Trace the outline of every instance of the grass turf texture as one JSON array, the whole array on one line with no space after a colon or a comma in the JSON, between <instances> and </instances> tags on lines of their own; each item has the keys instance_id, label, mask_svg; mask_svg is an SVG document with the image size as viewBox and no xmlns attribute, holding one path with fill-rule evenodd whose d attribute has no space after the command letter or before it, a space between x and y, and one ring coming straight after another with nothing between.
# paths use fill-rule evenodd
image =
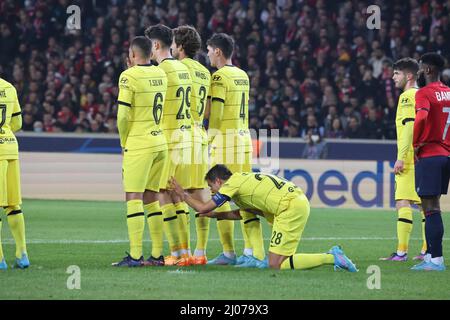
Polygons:
<instances>
[{"instance_id":1,"label":"grass turf texture","mask_svg":"<svg viewBox=\"0 0 450 320\"><path fill-rule=\"evenodd\" d=\"M310 253L326 252L334 244L341 244L345 252L357 265L359 273L334 272L331 264L307 271L293 270L280 271L236 268L231 266L157 267L133 268L112 268L111 263L120 260L128 249L125 210L125 203L115 202L60 201L25 200L23 206L31 267L26 270L12 269L14 246L5 218L3 221L3 245L5 256L10 268L0 274L0 299L213 299L383 299L450 299L450 281L449 272L415 272L408 269L415 264L411 258L421 249L419 213L414 212L414 227L410 244L410 259L407 263L379 261L379 257L389 255L396 248L396 211L325 209L313 209L297 252ZM371 265L378 265L381 270L381 290L368 290L366 269ZM67 290L67 267L77 265L81 270L81 290ZM221 252L215 221L212 221L208 249L208 258L212 258ZM144 251L147 257L150 251L150 244L146 225ZM450 240L444 240L444 256L450 257ZM192 246L195 246L195 227L193 215L191 213ZM270 227L263 221L265 240L270 238ZM450 230L450 217L443 215L446 231ZM242 254L243 241L236 240L237 253ZM242 239L239 226L236 222L235 233L237 239Z\"/></svg>"}]
</instances>

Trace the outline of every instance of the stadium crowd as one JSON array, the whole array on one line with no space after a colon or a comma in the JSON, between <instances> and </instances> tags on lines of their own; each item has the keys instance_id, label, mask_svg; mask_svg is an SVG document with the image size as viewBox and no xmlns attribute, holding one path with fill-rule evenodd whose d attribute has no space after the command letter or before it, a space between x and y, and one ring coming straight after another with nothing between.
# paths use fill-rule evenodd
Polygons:
<instances>
[{"instance_id":1,"label":"stadium crowd","mask_svg":"<svg viewBox=\"0 0 450 320\"><path fill-rule=\"evenodd\" d=\"M416 58L427 51L436 51L449 58L450 47L446 39L450 39L450 0L378 0L362 1L340 0L279 0L275 1L235 0L164 1L160 0L131 1L117 0L102 1L30 0L22 1L0 0L0 76L13 84L17 89L23 112L23 130L38 132L117 132L116 124L118 77L125 67L129 41L132 37L143 34L144 29L150 25L160 23L173 27L185 24L193 25L200 33L204 42L215 32L226 32L234 37L236 45L233 63L248 72L251 82L249 107L250 113L250 127L257 129L280 128L280 135L288 137L303 137L308 141L313 136L324 138L344 138L395 139L395 114L399 93L392 80L392 62L407 55ZM66 29L66 7L77 3L81 8L81 30ZM373 3L381 8L381 30L370 30L366 25L367 17L366 8ZM205 44L197 59L207 65ZM450 68L443 72L443 81L450 84Z\"/></svg>"}]
</instances>

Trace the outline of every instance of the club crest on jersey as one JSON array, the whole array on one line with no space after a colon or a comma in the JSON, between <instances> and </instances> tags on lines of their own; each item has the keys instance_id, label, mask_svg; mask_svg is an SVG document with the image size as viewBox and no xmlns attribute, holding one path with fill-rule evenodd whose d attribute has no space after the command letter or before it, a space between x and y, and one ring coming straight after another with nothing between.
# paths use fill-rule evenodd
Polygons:
<instances>
[{"instance_id":1,"label":"club crest on jersey","mask_svg":"<svg viewBox=\"0 0 450 320\"><path fill-rule=\"evenodd\" d=\"M214 75L213 77L213 81L220 81L221 80L221 76L217 75Z\"/></svg>"}]
</instances>

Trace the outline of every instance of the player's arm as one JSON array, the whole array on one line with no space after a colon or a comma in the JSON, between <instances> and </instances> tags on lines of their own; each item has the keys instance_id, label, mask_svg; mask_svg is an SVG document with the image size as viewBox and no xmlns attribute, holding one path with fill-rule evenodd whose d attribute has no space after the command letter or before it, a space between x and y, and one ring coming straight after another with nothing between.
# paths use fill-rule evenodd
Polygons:
<instances>
[{"instance_id":1,"label":"player's arm","mask_svg":"<svg viewBox=\"0 0 450 320\"><path fill-rule=\"evenodd\" d=\"M230 199L223 195L216 196L219 194L214 195L212 200L205 202L195 199L179 185L175 178L171 177L170 182L173 192L184 201L191 207L201 214L209 212L220 206L227 201Z\"/></svg>"},{"instance_id":2,"label":"player's arm","mask_svg":"<svg viewBox=\"0 0 450 320\"><path fill-rule=\"evenodd\" d=\"M209 123L209 127L208 134L209 142L212 142L219 131L223 116L223 110L225 103L225 99L227 91L226 86L225 80L222 76L215 74L212 78L211 86L210 91L211 97L208 117Z\"/></svg>"},{"instance_id":3,"label":"player's arm","mask_svg":"<svg viewBox=\"0 0 450 320\"><path fill-rule=\"evenodd\" d=\"M219 219L228 220L242 220L242 217L239 209L234 210L225 212L214 212L216 211L204 213L199 214L200 217L219 218Z\"/></svg>"},{"instance_id":4,"label":"player's arm","mask_svg":"<svg viewBox=\"0 0 450 320\"><path fill-rule=\"evenodd\" d=\"M401 103L400 108L403 112L402 122L401 125L403 126L402 135L397 138L397 161L405 161L405 160L412 145L413 136L415 111L414 108L414 100L408 99L405 103Z\"/></svg>"},{"instance_id":5,"label":"player's arm","mask_svg":"<svg viewBox=\"0 0 450 320\"><path fill-rule=\"evenodd\" d=\"M130 113L132 104L133 94L134 96L133 88L131 83L132 79L123 74L119 77L119 87L118 106L117 125L119 133L121 147L125 149L126 141L128 136L129 128L129 123Z\"/></svg>"},{"instance_id":6,"label":"player's arm","mask_svg":"<svg viewBox=\"0 0 450 320\"><path fill-rule=\"evenodd\" d=\"M13 108L13 111L11 120L10 125L12 132L15 132L21 129L22 125L22 118L20 105L18 99L16 90L14 88L15 100Z\"/></svg>"},{"instance_id":7,"label":"player's arm","mask_svg":"<svg viewBox=\"0 0 450 320\"><path fill-rule=\"evenodd\" d=\"M430 102L426 96L424 90L419 89L416 93L415 98L415 105L416 115L414 123L413 136L413 146L416 150L422 146L419 144L419 140L422 133L424 129L428 116L430 109Z\"/></svg>"}]
</instances>

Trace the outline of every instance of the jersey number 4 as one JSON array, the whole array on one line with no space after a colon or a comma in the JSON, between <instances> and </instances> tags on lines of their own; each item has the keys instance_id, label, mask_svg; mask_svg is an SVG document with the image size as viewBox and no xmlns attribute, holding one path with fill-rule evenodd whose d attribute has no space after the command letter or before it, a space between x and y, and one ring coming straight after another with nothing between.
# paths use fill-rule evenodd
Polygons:
<instances>
[{"instance_id":1,"label":"jersey number 4","mask_svg":"<svg viewBox=\"0 0 450 320\"><path fill-rule=\"evenodd\" d=\"M0 132L3 132L3 130L2 128L6 121L6 110L7 106L4 104L0 104Z\"/></svg>"},{"instance_id":2,"label":"jersey number 4","mask_svg":"<svg viewBox=\"0 0 450 320\"><path fill-rule=\"evenodd\" d=\"M240 117L243 121L244 123L245 119L245 104L246 106L245 101L245 92L243 92L242 95L240 110L239 119Z\"/></svg>"}]
</instances>

